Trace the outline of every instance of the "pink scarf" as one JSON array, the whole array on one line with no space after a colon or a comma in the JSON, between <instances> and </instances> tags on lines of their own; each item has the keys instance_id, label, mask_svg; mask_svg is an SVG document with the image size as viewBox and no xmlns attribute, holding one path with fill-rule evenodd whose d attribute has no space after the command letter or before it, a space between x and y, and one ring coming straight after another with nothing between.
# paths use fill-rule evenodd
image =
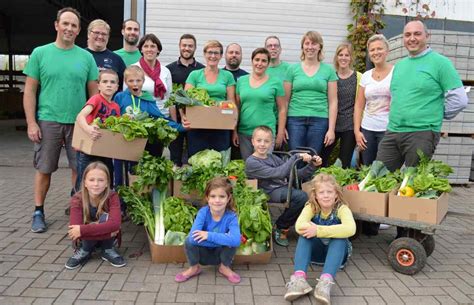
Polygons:
<instances>
[{"instance_id":1,"label":"pink scarf","mask_svg":"<svg viewBox=\"0 0 474 305\"><path fill-rule=\"evenodd\" d=\"M155 85L154 90L154 94L152 94L156 97L160 97L160 99L163 99L166 92L166 88L165 86L160 78L161 69L161 65L158 59L156 59L156 64L152 71L152 69L144 59L142 56L139 61L140 65L146 74L154 81Z\"/></svg>"}]
</instances>

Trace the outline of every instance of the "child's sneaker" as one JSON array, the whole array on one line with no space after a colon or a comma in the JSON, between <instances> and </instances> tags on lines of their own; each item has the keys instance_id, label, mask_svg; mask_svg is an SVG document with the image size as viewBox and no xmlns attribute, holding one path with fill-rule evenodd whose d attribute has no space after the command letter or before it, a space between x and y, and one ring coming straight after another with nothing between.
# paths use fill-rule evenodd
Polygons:
<instances>
[{"instance_id":1,"label":"child's sneaker","mask_svg":"<svg viewBox=\"0 0 474 305\"><path fill-rule=\"evenodd\" d=\"M33 215L32 222L31 231L35 233L42 233L46 231L46 225L44 213L43 214L40 210L36 210Z\"/></svg>"},{"instance_id":2,"label":"child's sneaker","mask_svg":"<svg viewBox=\"0 0 474 305\"><path fill-rule=\"evenodd\" d=\"M289 229L281 229L275 228L274 231L274 242L280 246L287 247L289 246L288 235Z\"/></svg>"},{"instance_id":3,"label":"child's sneaker","mask_svg":"<svg viewBox=\"0 0 474 305\"><path fill-rule=\"evenodd\" d=\"M322 304L326 305L330 305L330 296L331 286L335 283L329 278L324 278L322 279L318 279L318 283L315 288L314 295L316 299L317 300Z\"/></svg>"},{"instance_id":4,"label":"child's sneaker","mask_svg":"<svg viewBox=\"0 0 474 305\"><path fill-rule=\"evenodd\" d=\"M292 275L289 282L286 285L287 291L284 297L285 300L290 302L312 291L312 287L309 285L304 277Z\"/></svg>"},{"instance_id":5,"label":"child's sneaker","mask_svg":"<svg viewBox=\"0 0 474 305\"><path fill-rule=\"evenodd\" d=\"M104 261L108 261L112 266L117 267L122 267L126 265L126 261L125 260L121 255L116 252L114 248L109 248L111 249L106 249L102 251L101 257Z\"/></svg>"},{"instance_id":6,"label":"child's sneaker","mask_svg":"<svg viewBox=\"0 0 474 305\"><path fill-rule=\"evenodd\" d=\"M75 269L84 264L89 260L91 256L90 252L85 251L81 248L80 248L76 250L71 258L69 258L64 267L70 270L71 270Z\"/></svg>"}]
</instances>

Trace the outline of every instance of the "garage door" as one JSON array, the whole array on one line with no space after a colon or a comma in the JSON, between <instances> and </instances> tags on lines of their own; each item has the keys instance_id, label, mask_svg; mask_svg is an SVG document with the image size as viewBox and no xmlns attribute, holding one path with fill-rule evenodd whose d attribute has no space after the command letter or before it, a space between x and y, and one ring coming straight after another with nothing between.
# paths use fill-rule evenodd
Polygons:
<instances>
[{"instance_id":1,"label":"garage door","mask_svg":"<svg viewBox=\"0 0 474 305\"><path fill-rule=\"evenodd\" d=\"M282 59L291 62L299 62L301 36L308 30L317 30L324 36L325 62L331 63L334 52L338 44L344 41L347 34L346 26L351 22L349 0L295 0L291 1L267 0L252 1L248 0L231 1L185 0L146 0L146 33L153 33L157 35L163 44L163 51L160 56L160 60L164 63L168 63L177 59L179 55L178 44L179 37L184 33L194 34L198 40L197 59L202 62L202 48L206 40L216 39L225 45L232 42L236 42L242 45L244 58L242 68L249 68L251 52L257 47L263 46L265 37L275 35L279 36L282 44Z\"/></svg>"}]
</instances>

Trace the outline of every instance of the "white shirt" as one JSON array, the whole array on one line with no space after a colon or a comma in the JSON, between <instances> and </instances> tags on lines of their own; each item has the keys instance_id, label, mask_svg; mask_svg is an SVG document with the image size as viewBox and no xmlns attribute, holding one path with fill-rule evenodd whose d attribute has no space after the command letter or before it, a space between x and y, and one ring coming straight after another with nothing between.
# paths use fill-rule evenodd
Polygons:
<instances>
[{"instance_id":1,"label":"white shirt","mask_svg":"<svg viewBox=\"0 0 474 305\"><path fill-rule=\"evenodd\" d=\"M153 80L145 73L145 80L141 91L146 91L150 93L155 99L157 106L164 116L169 117L169 108L164 107L165 102L169 99L172 89L172 77L170 72L167 67L160 63L161 69L160 78L164 85L166 89L166 93L164 95L163 99L154 96L154 92L155 84ZM132 64L138 66L142 68L139 62Z\"/></svg>"},{"instance_id":2,"label":"white shirt","mask_svg":"<svg viewBox=\"0 0 474 305\"><path fill-rule=\"evenodd\" d=\"M391 78L392 80L393 66L390 72L384 79L377 81L372 76L373 69L367 71L363 74L359 85L364 88L366 102L362 122L361 127L367 130L374 131L385 131L387 127L391 100L390 88Z\"/></svg>"}]
</instances>

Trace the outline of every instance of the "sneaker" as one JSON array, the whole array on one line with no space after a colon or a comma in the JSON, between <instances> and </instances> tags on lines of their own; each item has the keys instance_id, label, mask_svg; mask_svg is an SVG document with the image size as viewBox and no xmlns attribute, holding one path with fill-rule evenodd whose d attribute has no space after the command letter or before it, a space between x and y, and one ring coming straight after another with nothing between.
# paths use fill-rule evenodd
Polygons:
<instances>
[{"instance_id":1,"label":"sneaker","mask_svg":"<svg viewBox=\"0 0 474 305\"><path fill-rule=\"evenodd\" d=\"M86 251L81 248L80 248L76 250L71 258L69 258L65 265L67 269L71 270L75 269L84 264L90 259L91 255L91 253Z\"/></svg>"},{"instance_id":2,"label":"sneaker","mask_svg":"<svg viewBox=\"0 0 474 305\"><path fill-rule=\"evenodd\" d=\"M286 285L287 291L284 297L285 300L290 302L300 297L301 296L305 295L312 291L312 287L309 285L304 277L292 275L289 282Z\"/></svg>"},{"instance_id":3,"label":"sneaker","mask_svg":"<svg viewBox=\"0 0 474 305\"><path fill-rule=\"evenodd\" d=\"M322 304L326 305L330 305L330 295L331 287L334 283L331 279L327 278L322 278L324 279L318 279L318 283L315 288L314 295L315 298Z\"/></svg>"},{"instance_id":4,"label":"sneaker","mask_svg":"<svg viewBox=\"0 0 474 305\"><path fill-rule=\"evenodd\" d=\"M280 246L287 247L289 246L288 235L289 229L281 229L275 228L274 231L274 242Z\"/></svg>"},{"instance_id":5,"label":"sneaker","mask_svg":"<svg viewBox=\"0 0 474 305\"><path fill-rule=\"evenodd\" d=\"M108 261L112 266L117 267L122 267L126 265L126 262L124 258L119 254L118 254L114 248L109 248L111 249L106 249L102 251L101 257L104 261Z\"/></svg>"},{"instance_id":6,"label":"sneaker","mask_svg":"<svg viewBox=\"0 0 474 305\"><path fill-rule=\"evenodd\" d=\"M35 233L42 233L46 231L45 215L40 211L38 210L34 212L32 222L31 231Z\"/></svg>"}]
</instances>

